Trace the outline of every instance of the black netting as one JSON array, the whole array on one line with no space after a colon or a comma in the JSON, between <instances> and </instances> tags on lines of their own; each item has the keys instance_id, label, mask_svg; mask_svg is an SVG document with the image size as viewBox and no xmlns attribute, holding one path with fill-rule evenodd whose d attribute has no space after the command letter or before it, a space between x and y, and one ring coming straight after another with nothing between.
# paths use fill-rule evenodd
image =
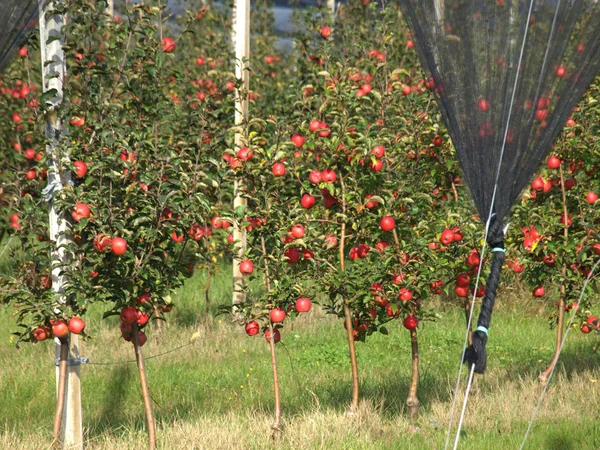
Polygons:
<instances>
[{"instance_id":1,"label":"black netting","mask_svg":"<svg viewBox=\"0 0 600 450\"><path fill-rule=\"evenodd\" d=\"M495 201L495 212L500 222L508 215L511 207L548 151L567 119L600 68L600 4L595 0L400 0L404 15L414 35L421 62L431 72L435 95L452 138L466 181L483 221L488 218L500 153L505 143L503 161L498 177L498 190Z\"/></svg>"},{"instance_id":2,"label":"black netting","mask_svg":"<svg viewBox=\"0 0 600 450\"><path fill-rule=\"evenodd\" d=\"M4 69L10 58L14 50L18 48L19 43L33 24L38 11L38 0L1 0L0 11L0 71Z\"/></svg>"},{"instance_id":3,"label":"black netting","mask_svg":"<svg viewBox=\"0 0 600 450\"><path fill-rule=\"evenodd\" d=\"M421 62L431 73L430 83L451 136L468 186L483 221L490 219L487 240L495 251L476 330L472 337L473 344L464 352L464 359L479 373L485 372L487 336L504 258L502 225L515 201L548 151L576 105L600 68L600 5L594 0L400 0L404 15L414 35Z\"/></svg>"}]
</instances>

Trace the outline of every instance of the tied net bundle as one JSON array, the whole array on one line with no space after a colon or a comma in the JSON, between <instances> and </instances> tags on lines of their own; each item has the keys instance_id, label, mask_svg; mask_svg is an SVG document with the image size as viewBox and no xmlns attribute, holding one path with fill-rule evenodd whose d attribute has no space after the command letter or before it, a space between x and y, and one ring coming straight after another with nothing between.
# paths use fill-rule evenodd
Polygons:
<instances>
[{"instance_id":1,"label":"tied net bundle","mask_svg":"<svg viewBox=\"0 0 600 450\"><path fill-rule=\"evenodd\" d=\"M473 345L465 352L465 361L475 365L475 372L485 372L487 335L504 256L504 224L508 219L511 207L529 181L600 68L600 3L594 0L399 0L404 16L413 34L422 65L431 73L430 83L453 142L467 184L486 229L487 242L495 251L478 322L478 330L473 335Z\"/></svg>"},{"instance_id":2,"label":"tied net bundle","mask_svg":"<svg viewBox=\"0 0 600 450\"><path fill-rule=\"evenodd\" d=\"M0 71L3 70L9 61L12 54L18 47L19 44L25 36L26 32L34 25L37 14L39 4L38 0L1 0L0 13Z\"/></svg>"}]
</instances>

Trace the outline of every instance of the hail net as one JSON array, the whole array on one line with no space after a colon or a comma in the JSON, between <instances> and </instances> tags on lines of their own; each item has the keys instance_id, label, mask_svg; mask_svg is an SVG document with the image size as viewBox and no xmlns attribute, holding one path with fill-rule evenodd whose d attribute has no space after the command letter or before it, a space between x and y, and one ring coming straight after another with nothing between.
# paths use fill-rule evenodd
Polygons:
<instances>
[{"instance_id":1,"label":"hail net","mask_svg":"<svg viewBox=\"0 0 600 450\"><path fill-rule=\"evenodd\" d=\"M600 4L594 0L399 0L405 17L414 36L422 65L429 70L434 93L449 131L468 186L482 219L488 219L496 180L497 188L494 205L497 220L502 221L509 214L511 207L548 151L600 67Z\"/></svg>"},{"instance_id":2,"label":"hail net","mask_svg":"<svg viewBox=\"0 0 600 450\"><path fill-rule=\"evenodd\" d=\"M0 71L4 69L14 51L17 49L19 44L25 36L27 32L34 24L38 8L38 0L2 0L0 8Z\"/></svg>"}]
</instances>

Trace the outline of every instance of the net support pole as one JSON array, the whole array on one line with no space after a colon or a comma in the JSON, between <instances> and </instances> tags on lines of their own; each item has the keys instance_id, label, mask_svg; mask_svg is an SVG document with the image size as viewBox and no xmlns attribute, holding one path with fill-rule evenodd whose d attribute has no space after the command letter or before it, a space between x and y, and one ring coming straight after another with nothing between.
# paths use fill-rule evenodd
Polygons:
<instances>
[{"instance_id":1,"label":"net support pole","mask_svg":"<svg viewBox=\"0 0 600 450\"><path fill-rule=\"evenodd\" d=\"M249 71L250 41L250 0L235 0L233 16L232 38L235 51L236 77L240 83L235 93L235 125L236 129L235 140L235 152L245 144L248 113ZM242 223L235 221L234 226L233 237L237 245L233 262L233 303L236 304L245 302L245 294L238 291L244 284L244 277L239 268L240 262L246 250L246 232ZM243 194L245 186L242 180L237 180L234 184L234 196L233 205L234 211L238 208L247 206L247 201Z\"/></svg>"},{"instance_id":2,"label":"net support pole","mask_svg":"<svg viewBox=\"0 0 600 450\"><path fill-rule=\"evenodd\" d=\"M106 13L111 17L115 16L114 15L114 0L107 0L107 4Z\"/></svg>"},{"instance_id":3,"label":"net support pole","mask_svg":"<svg viewBox=\"0 0 600 450\"><path fill-rule=\"evenodd\" d=\"M69 262L69 256L64 247L70 238L70 230L68 222L55 205L55 201L63 186L71 180L67 162L58 152L58 140L63 131L58 111L63 99L63 86L66 70L65 55L63 49L62 28L66 22L63 15L53 13L55 4L60 4L62 0L44 3L40 0L39 26L43 84L43 92L56 89L56 95L49 100L45 133L48 140L46 151L50 159L50 165L48 173L48 182L52 195L49 206L49 217L50 239L54 244L52 252L52 287L61 300L65 302L64 290L66 276L62 268ZM83 438L81 409L80 366L70 363L67 370L67 374L61 432L63 448L74 449L83 449ZM69 339L69 361L79 358L79 339L77 335L70 334ZM60 352L60 344L57 340L56 350L58 359ZM58 40L47 41L58 36ZM57 388L58 386L58 367L57 369Z\"/></svg>"},{"instance_id":4,"label":"net support pole","mask_svg":"<svg viewBox=\"0 0 600 450\"><path fill-rule=\"evenodd\" d=\"M336 4L335 0L327 0L327 8L329 12L333 15L335 15L335 12Z\"/></svg>"}]
</instances>

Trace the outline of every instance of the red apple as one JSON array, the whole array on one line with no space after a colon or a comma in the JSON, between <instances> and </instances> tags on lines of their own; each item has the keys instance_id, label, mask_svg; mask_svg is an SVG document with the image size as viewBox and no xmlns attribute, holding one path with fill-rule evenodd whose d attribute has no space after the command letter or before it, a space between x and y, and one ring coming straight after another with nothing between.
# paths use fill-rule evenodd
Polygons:
<instances>
[{"instance_id":1,"label":"red apple","mask_svg":"<svg viewBox=\"0 0 600 450\"><path fill-rule=\"evenodd\" d=\"M254 269L254 266L251 260L244 260L240 262L239 269L241 273L247 275L252 273Z\"/></svg>"},{"instance_id":2,"label":"red apple","mask_svg":"<svg viewBox=\"0 0 600 450\"><path fill-rule=\"evenodd\" d=\"M253 336L259 333L260 329L259 323L255 321L251 321L245 325L245 330L248 336Z\"/></svg>"},{"instance_id":3,"label":"red apple","mask_svg":"<svg viewBox=\"0 0 600 450\"><path fill-rule=\"evenodd\" d=\"M47 327L37 327L33 332L33 336L36 341L43 341L51 337L51 333L49 328Z\"/></svg>"},{"instance_id":4,"label":"red apple","mask_svg":"<svg viewBox=\"0 0 600 450\"><path fill-rule=\"evenodd\" d=\"M399 297L401 301L407 302L413 299L413 293L409 290L406 288L401 288L399 292Z\"/></svg>"},{"instance_id":5,"label":"red apple","mask_svg":"<svg viewBox=\"0 0 600 450\"><path fill-rule=\"evenodd\" d=\"M75 173L78 178L84 178L87 173L88 168L87 167L86 163L82 161L76 161L73 163L75 168Z\"/></svg>"},{"instance_id":6,"label":"red apple","mask_svg":"<svg viewBox=\"0 0 600 450\"><path fill-rule=\"evenodd\" d=\"M270 319L273 323L281 323L285 320L286 314L284 310L280 308L275 308L271 310L269 315Z\"/></svg>"},{"instance_id":7,"label":"red apple","mask_svg":"<svg viewBox=\"0 0 600 450\"><path fill-rule=\"evenodd\" d=\"M103 234L99 234L95 236L93 243L96 250L102 252L106 251L111 242L111 239L107 236Z\"/></svg>"},{"instance_id":8,"label":"red apple","mask_svg":"<svg viewBox=\"0 0 600 450\"><path fill-rule=\"evenodd\" d=\"M91 212L89 206L86 204L81 203L77 203L72 213L73 221L78 222L82 219L88 219L90 216Z\"/></svg>"},{"instance_id":9,"label":"red apple","mask_svg":"<svg viewBox=\"0 0 600 450\"><path fill-rule=\"evenodd\" d=\"M468 287L470 283L470 276L466 273L461 273L457 275L456 280L456 285L460 287Z\"/></svg>"},{"instance_id":10,"label":"red apple","mask_svg":"<svg viewBox=\"0 0 600 450\"><path fill-rule=\"evenodd\" d=\"M140 326L143 326L147 324L149 320L149 316L148 314L138 310L137 313L136 323Z\"/></svg>"},{"instance_id":11,"label":"red apple","mask_svg":"<svg viewBox=\"0 0 600 450\"><path fill-rule=\"evenodd\" d=\"M395 220L390 216L385 216L381 218L380 222L380 226L382 230L388 232L393 230L395 226Z\"/></svg>"},{"instance_id":12,"label":"red apple","mask_svg":"<svg viewBox=\"0 0 600 450\"><path fill-rule=\"evenodd\" d=\"M556 156L551 156L548 160L547 164L549 169L557 169L559 168L561 164L561 160Z\"/></svg>"},{"instance_id":13,"label":"red apple","mask_svg":"<svg viewBox=\"0 0 600 450\"><path fill-rule=\"evenodd\" d=\"M371 154L377 158L383 158L385 155L385 149L383 146L379 145L372 148L374 149L371 150Z\"/></svg>"},{"instance_id":14,"label":"red apple","mask_svg":"<svg viewBox=\"0 0 600 450\"><path fill-rule=\"evenodd\" d=\"M311 300L305 297L301 297L299 298L298 298L295 304L295 309L296 307L297 312L301 313L308 312L311 308Z\"/></svg>"},{"instance_id":15,"label":"red apple","mask_svg":"<svg viewBox=\"0 0 600 450\"><path fill-rule=\"evenodd\" d=\"M238 150L237 155L238 159L242 161L249 161L253 158L253 153L249 148L245 147L242 147Z\"/></svg>"},{"instance_id":16,"label":"red apple","mask_svg":"<svg viewBox=\"0 0 600 450\"><path fill-rule=\"evenodd\" d=\"M273 342L276 344L280 341L281 337L280 333L278 329L275 329L273 335ZM271 334L270 330L266 330L265 334L265 338L270 344L271 340Z\"/></svg>"},{"instance_id":17,"label":"red apple","mask_svg":"<svg viewBox=\"0 0 600 450\"><path fill-rule=\"evenodd\" d=\"M124 255L126 253L127 249L127 242L125 239L118 237L111 239L110 249L112 253L118 256Z\"/></svg>"},{"instance_id":18,"label":"red apple","mask_svg":"<svg viewBox=\"0 0 600 450\"><path fill-rule=\"evenodd\" d=\"M487 100L483 99L480 99L478 103L478 109L483 112L487 112L489 109L489 103Z\"/></svg>"},{"instance_id":19,"label":"red apple","mask_svg":"<svg viewBox=\"0 0 600 450\"><path fill-rule=\"evenodd\" d=\"M536 297L543 297L545 294L545 288L542 286L537 286L533 291L533 296Z\"/></svg>"},{"instance_id":20,"label":"red apple","mask_svg":"<svg viewBox=\"0 0 600 450\"><path fill-rule=\"evenodd\" d=\"M451 230L447 229L442 232L441 236L440 241L443 245L448 245L454 242L455 233Z\"/></svg>"},{"instance_id":21,"label":"red apple","mask_svg":"<svg viewBox=\"0 0 600 450\"><path fill-rule=\"evenodd\" d=\"M147 341L147 336L143 331L139 331L138 334L139 346L142 347Z\"/></svg>"},{"instance_id":22,"label":"red apple","mask_svg":"<svg viewBox=\"0 0 600 450\"><path fill-rule=\"evenodd\" d=\"M310 172L309 177L309 181L313 184L318 184L322 181L322 177L321 172L317 170L314 170Z\"/></svg>"},{"instance_id":23,"label":"red apple","mask_svg":"<svg viewBox=\"0 0 600 450\"><path fill-rule=\"evenodd\" d=\"M132 324L137 321L138 315L138 310L135 308L131 306L126 306L121 310L120 314L120 318L123 323L128 324Z\"/></svg>"},{"instance_id":24,"label":"red apple","mask_svg":"<svg viewBox=\"0 0 600 450\"><path fill-rule=\"evenodd\" d=\"M293 225L291 229L291 234L295 239L299 239L303 238L305 234L305 230L303 226L301 225Z\"/></svg>"},{"instance_id":25,"label":"red apple","mask_svg":"<svg viewBox=\"0 0 600 450\"><path fill-rule=\"evenodd\" d=\"M332 30L331 28L327 26L323 26L320 31L321 36L325 39L327 39L331 36L332 32Z\"/></svg>"},{"instance_id":26,"label":"red apple","mask_svg":"<svg viewBox=\"0 0 600 450\"><path fill-rule=\"evenodd\" d=\"M293 264L297 263L300 259L300 253L298 249L296 248L289 248L284 251L284 255L287 259L288 264Z\"/></svg>"},{"instance_id":27,"label":"red apple","mask_svg":"<svg viewBox=\"0 0 600 450\"><path fill-rule=\"evenodd\" d=\"M536 190L537 191L542 191L544 187L545 182L544 181L541 177L538 177L534 179L531 185L532 189Z\"/></svg>"},{"instance_id":28,"label":"red apple","mask_svg":"<svg viewBox=\"0 0 600 450\"><path fill-rule=\"evenodd\" d=\"M272 172L274 176L279 177L283 177L286 172L285 164L277 162L279 163L275 163L272 167Z\"/></svg>"},{"instance_id":29,"label":"red apple","mask_svg":"<svg viewBox=\"0 0 600 450\"><path fill-rule=\"evenodd\" d=\"M86 324L85 323L81 318L77 317L73 317L69 320L68 324L68 328L70 332L76 334L80 334L82 333L84 329Z\"/></svg>"},{"instance_id":30,"label":"red apple","mask_svg":"<svg viewBox=\"0 0 600 450\"><path fill-rule=\"evenodd\" d=\"M183 235L178 235L176 231L173 231L171 235L172 240L176 243L180 243L184 241L185 236L182 234Z\"/></svg>"},{"instance_id":31,"label":"red apple","mask_svg":"<svg viewBox=\"0 0 600 450\"><path fill-rule=\"evenodd\" d=\"M417 327L418 323L418 319L415 316L411 315L405 318L403 322L404 327L409 330L413 330Z\"/></svg>"},{"instance_id":32,"label":"red apple","mask_svg":"<svg viewBox=\"0 0 600 450\"><path fill-rule=\"evenodd\" d=\"M291 139L292 143L299 149L302 148L305 142L305 138L302 136L298 134L294 134Z\"/></svg>"},{"instance_id":33,"label":"red apple","mask_svg":"<svg viewBox=\"0 0 600 450\"><path fill-rule=\"evenodd\" d=\"M322 180L323 181L327 183L334 183L336 180L336 174L334 170L332 169L325 169L325 170L321 172L321 176Z\"/></svg>"},{"instance_id":34,"label":"red apple","mask_svg":"<svg viewBox=\"0 0 600 450\"><path fill-rule=\"evenodd\" d=\"M303 208L308 209L312 208L315 204L315 199L312 195L308 194L304 194L301 199L300 203Z\"/></svg>"},{"instance_id":35,"label":"red apple","mask_svg":"<svg viewBox=\"0 0 600 450\"><path fill-rule=\"evenodd\" d=\"M67 325L64 320L60 319L53 322L52 327L52 334L56 337L60 339L67 337L69 333L69 329Z\"/></svg>"},{"instance_id":36,"label":"red apple","mask_svg":"<svg viewBox=\"0 0 600 450\"><path fill-rule=\"evenodd\" d=\"M586 197L586 201L590 204L594 204L598 199L598 195L594 192L591 191L587 193Z\"/></svg>"},{"instance_id":37,"label":"red apple","mask_svg":"<svg viewBox=\"0 0 600 450\"><path fill-rule=\"evenodd\" d=\"M176 44L175 40L169 37L164 37L162 40L162 47L164 52L167 53L172 53L176 48Z\"/></svg>"}]
</instances>

